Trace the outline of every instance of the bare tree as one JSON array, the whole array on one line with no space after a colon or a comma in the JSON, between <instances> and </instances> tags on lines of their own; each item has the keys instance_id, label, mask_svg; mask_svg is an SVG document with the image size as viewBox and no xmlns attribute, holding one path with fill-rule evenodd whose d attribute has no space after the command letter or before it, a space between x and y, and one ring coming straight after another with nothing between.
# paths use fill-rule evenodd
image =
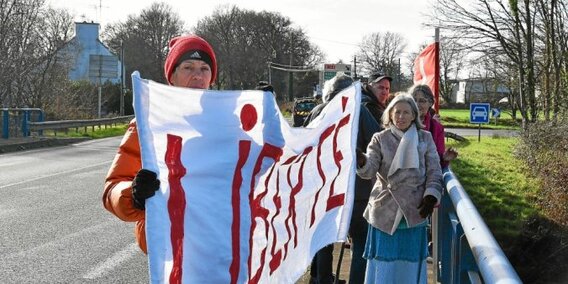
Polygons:
<instances>
[{"instance_id":1,"label":"bare tree","mask_svg":"<svg viewBox=\"0 0 568 284\"><path fill-rule=\"evenodd\" d=\"M35 24L39 18L39 15L44 1L38 0L8 0L0 2L0 56L3 60L0 60L0 99L4 106L16 106L20 104L20 98L25 91L25 83L28 79L26 76L32 66L30 60L33 58L35 47L33 42L36 35Z\"/></svg>"},{"instance_id":2,"label":"bare tree","mask_svg":"<svg viewBox=\"0 0 568 284\"><path fill-rule=\"evenodd\" d=\"M42 107L50 100L57 89L65 85L68 66L65 61L58 53L70 38L72 29L72 18L65 10L55 10L45 6L45 2L40 0L0 1L0 57L0 102L3 106L18 107L26 106L31 107Z\"/></svg>"},{"instance_id":3,"label":"bare tree","mask_svg":"<svg viewBox=\"0 0 568 284\"><path fill-rule=\"evenodd\" d=\"M461 45L458 39L442 37L440 41L440 54L439 58L440 62L440 96L447 102L451 102L452 91L456 81L465 64L466 60L465 60L467 52L463 45Z\"/></svg>"},{"instance_id":4,"label":"bare tree","mask_svg":"<svg viewBox=\"0 0 568 284\"><path fill-rule=\"evenodd\" d=\"M402 35L396 33L386 32L385 33L377 32L365 36L359 46L357 57L362 64L362 71L369 74L378 71L383 72L392 76L396 76L400 71L399 60L406 46L406 41Z\"/></svg>"},{"instance_id":5,"label":"bare tree","mask_svg":"<svg viewBox=\"0 0 568 284\"><path fill-rule=\"evenodd\" d=\"M240 9L235 6L223 6L216 9L212 15L201 20L194 29L196 34L202 35L214 46L219 63L219 88L236 89L249 89L255 86L259 80L267 80L269 71L268 62L296 66L313 66L317 63L321 62L322 54L320 50L311 44L302 30L293 28L290 19L277 13L267 12L257 12ZM273 72L272 77L272 82L278 94L288 93L289 100L295 95L292 89L295 84L301 88L295 93L309 93L303 88L309 88L310 94L313 83L317 81L317 75L297 75L281 72ZM299 82L290 84L290 78ZM311 81L304 84L303 81Z\"/></svg>"},{"instance_id":6,"label":"bare tree","mask_svg":"<svg viewBox=\"0 0 568 284\"><path fill-rule=\"evenodd\" d=\"M535 91L534 38L534 16L535 10L530 0L516 1L494 0L493 1L485 0L470 2L468 6L462 5L463 1L449 0L437 0L432 15L435 22L429 26L440 26L446 30L454 32L454 36L465 43L469 43L469 47L474 51L489 54L505 54L510 61L514 62L519 84L519 92L520 98L516 102L523 118L523 126L528 121L535 121L537 116L537 107Z\"/></svg>"},{"instance_id":7,"label":"bare tree","mask_svg":"<svg viewBox=\"0 0 568 284\"><path fill-rule=\"evenodd\" d=\"M42 108L53 101L53 98L61 94L67 83L67 74L71 67L69 64L70 60L61 54L60 52L72 37L73 33L72 17L66 10L47 8L43 14L42 18L37 24L40 29L37 34L37 45L38 49L43 51L43 54L37 58L38 64L34 66L33 75L36 79L29 82L29 92L27 96L24 96L23 100L26 105Z\"/></svg>"},{"instance_id":8,"label":"bare tree","mask_svg":"<svg viewBox=\"0 0 568 284\"><path fill-rule=\"evenodd\" d=\"M557 121L558 115L562 104L566 105L566 89L566 82L565 75L567 70L568 56L566 52L566 47L568 43L564 24L567 18L566 11L566 3L560 3L556 0L537 0L536 5L538 21L536 25L537 37L537 51L541 58L538 65L543 80L540 80L541 94L540 101L542 105L544 113L544 117L547 121L551 119L551 110L552 112L552 120Z\"/></svg>"},{"instance_id":9,"label":"bare tree","mask_svg":"<svg viewBox=\"0 0 568 284\"><path fill-rule=\"evenodd\" d=\"M130 15L124 23L120 22L109 25L103 32L103 37L111 50L116 54L120 54L121 46L124 48L124 61L126 74L130 74L137 69L144 78L150 79L160 82L166 82L163 71L163 66L167 52L168 43L171 38L185 33L184 24L180 19L179 15L173 11L172 7L164 3L153 3L151 6L141 11L140 15ZM127 75L127 85L130 85L130 79Z\"/></svg>"}]
</instances>

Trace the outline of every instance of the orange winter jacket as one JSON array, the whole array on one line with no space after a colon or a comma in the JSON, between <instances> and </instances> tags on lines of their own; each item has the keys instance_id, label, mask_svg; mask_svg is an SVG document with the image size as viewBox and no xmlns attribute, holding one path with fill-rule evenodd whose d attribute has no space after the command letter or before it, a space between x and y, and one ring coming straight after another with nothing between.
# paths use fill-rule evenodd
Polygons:
<instances>
[{"instance_id":1,"label":"orange winter jacket","mask_svg":"<svg viewBox=\"0 0 568 284\"><path fill-rule=\"evenodd\" d=\"M136 222L135 228L135 232L136 239L142 251L147 254L145 230L145 211L135 208L133 204L131 184L137 173L141 168L141 162L140 149L135 118L130 123L128 128L122 140L117 153L108 172L105 182L102 200L105 208L123 221L132 222Z\"/></svg>"}]
</instances>

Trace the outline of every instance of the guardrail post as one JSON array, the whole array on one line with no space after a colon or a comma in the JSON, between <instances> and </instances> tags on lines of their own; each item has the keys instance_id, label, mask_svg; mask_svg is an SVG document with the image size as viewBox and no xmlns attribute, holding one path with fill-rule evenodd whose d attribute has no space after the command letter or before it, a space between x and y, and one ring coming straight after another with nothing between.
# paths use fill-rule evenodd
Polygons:
<instances>
[{"instance_id":1,"label":"guardrail post","mask_svg":"<svg viewBox=\"0 0 568 284\"><path fill-rule=\"evenodd\" d=\"M438 270L439 272L437 280L442 283L451 283L451 247L453 235L452 224L449 215L449 211L453 206L447 194L443 194L442 197L441 205L438 210L439 211L438 226L439 233L438 234Z\"/></svg>"},{"instance_id":2,"label":"guardrail post","mask_svg":"<svg viewBox=\"0 0 568 284\"><path fill-rule=\"evenodd\" d=\"M3 114L3 132L2 136L4 139L8 139L9 137L9 112L6 108L2 110Z\"/></svg>"},{"instance_id":3,"label":"guardrail post","mask_svg":"<svg viewBox=\"0 0 568 284\"><path fill-rule=\"evenodd\" d=\"M470 272L475 272L476 275L478 275L479 271L475 262L475 259L471 251L470 246L465 235L466 234L462 234L459 240L459 262L457 266L457 270L459 274L459 283L474 283L470 277ZM463 227L460 226L460 228L463 232Z\"/></svg>"},{"instance_id":4,"label":"guardrail post","mask_svg":"<svg viewBox=\"0 0 568 284\"><path fill-rule=\"evenodd\" d=\"M461 244L460 240L464 235L463 229L455 212L452 212L448 215L452 225L451 253L451 273L450 279L451 279L449 283L461 283L460 272L461 261L460 252Z\"/></svg>"},{"instance_id":5,"label":"guardrail post","mask_svg":"<svg viewBox=\"0 0 568 284\"><path fill-rule=\"evenodd\" d=\"M23 111L22 124L22 136L24 137L28 137L29 135L28 127L29 115L29 110L25 110Z\"/></svg>"},{"instance_id":6,"label":"guardrail post","mask_svg":"<svg viewBox=\"0 0 568 284\"><path fill-rule=\"evenodd\" d=\"M39 111L38 122L43 122L44 120L44 114L43 110L40 109ZM39 130L41 131L38 131L38 135L41 136L43 136L43 130Z\"/></svg>"}]
</instances>

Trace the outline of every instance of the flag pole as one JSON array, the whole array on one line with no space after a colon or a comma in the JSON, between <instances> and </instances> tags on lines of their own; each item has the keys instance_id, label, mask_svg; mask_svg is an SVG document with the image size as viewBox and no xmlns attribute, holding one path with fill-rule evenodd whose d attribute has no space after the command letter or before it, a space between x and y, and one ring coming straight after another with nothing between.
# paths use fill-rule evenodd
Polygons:
<instances>
[{"instance_id":1,"label":"flag pole","mask_svg":"<svg viewBox=\"0 0 568 284\"><path fill-rule=\"evenodd\" d=\"M439 114L439 105L440 83L440 65L439 54L440 50L439 41L439 28L435 28L435 62L434 87L434 91L433 89L435 99L435 103L434 108L437 114L438 112Z\"/></svg>"}]
</instances>

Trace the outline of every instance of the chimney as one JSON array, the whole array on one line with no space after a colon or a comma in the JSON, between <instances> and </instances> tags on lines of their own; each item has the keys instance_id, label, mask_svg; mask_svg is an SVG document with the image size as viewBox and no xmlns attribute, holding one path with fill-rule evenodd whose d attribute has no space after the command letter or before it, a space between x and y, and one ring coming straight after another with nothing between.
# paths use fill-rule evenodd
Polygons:
<instances>
[{"instance_id":1,"label":"chimney","mask_svg":"<svg viewBox=\"0 0 568 284\"><path fill-rule=\"evenodd\" d=\"M98 40L99 33L99 29L100 25L97 23L88 23L85 21L81 22L76 22L76 28L75 26L76 33L76 37L80 38L85 41L94 41Z\"/></svg>"}]
</instances>

